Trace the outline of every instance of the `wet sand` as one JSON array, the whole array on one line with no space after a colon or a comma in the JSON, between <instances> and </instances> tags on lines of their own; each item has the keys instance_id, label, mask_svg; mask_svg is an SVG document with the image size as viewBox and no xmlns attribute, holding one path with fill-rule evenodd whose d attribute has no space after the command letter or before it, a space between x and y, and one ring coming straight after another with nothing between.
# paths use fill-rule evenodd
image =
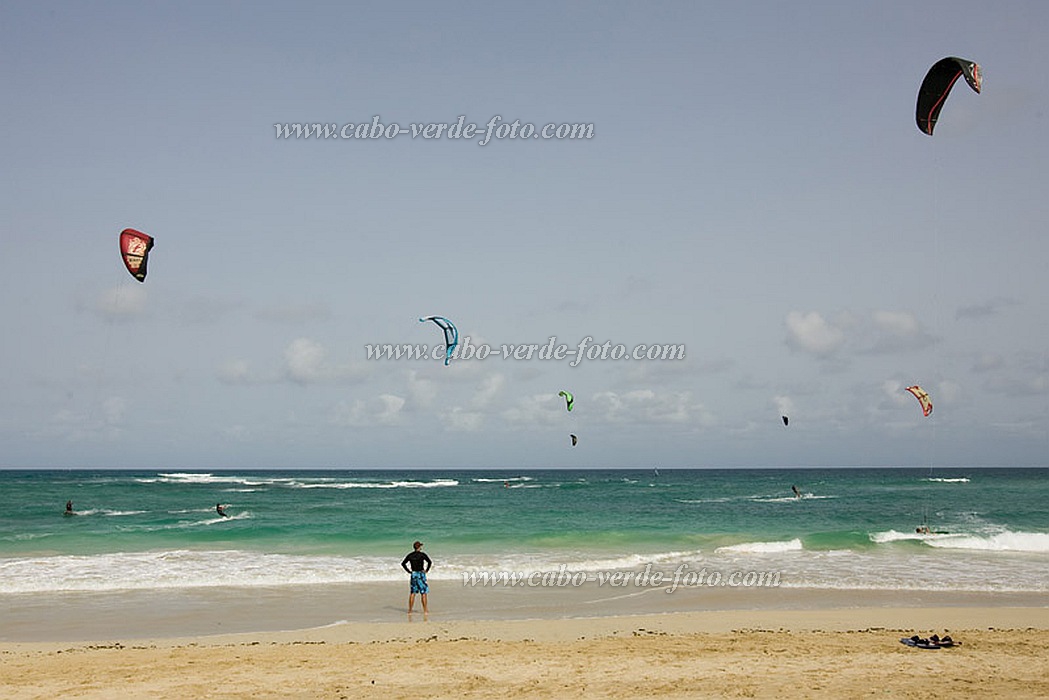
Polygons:
<instances>
[{"instance_id":1,"label":"wet sand","mask_svg":"<svg viewBox=\"0 0 1049 700\"><path fill-rule=\"evenodd\" d=\"M390 583L280 587L212 588L92 593L41 593L5 596L0 608L0 642L91 641L210 636L223 634L307 629L347 623L398 623L406 620L407 586ZM723 611L813 611L856 608L1040 608L1048 601L1040 594L798 589L781 587L777 588L680 587L669 592L666 586L642 586L492 587L464 586L461 582L431 581L431 622L492 621L540 619L548 620ZM898 624L912 624L905 615Z\"/></svg>"}]
</instances>

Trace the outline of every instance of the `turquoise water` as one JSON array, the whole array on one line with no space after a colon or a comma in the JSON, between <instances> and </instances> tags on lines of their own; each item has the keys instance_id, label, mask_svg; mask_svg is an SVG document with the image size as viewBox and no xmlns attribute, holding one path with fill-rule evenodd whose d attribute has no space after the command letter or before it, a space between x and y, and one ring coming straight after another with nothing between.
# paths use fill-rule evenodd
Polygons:
<instances>
[{"instance_id":1,"label":"turquoise water","mask_svg":"<svg viewBox=\"0 0 1049 700\"><path fill-rule=\"evenodd\" d=\"M452 471L448 470L362 471L0 471L0 593L349 583L403 579L397 564L415 539L423 540L436 565L431 576L453 578L470 571L623 570L652 564L671 569L683 563L722 570L781 571L783 585L807 588L909 589L914 587L982 591L1049 591L1049 469L907 469L619 470ZM938 535L917 535L914 528L925 520ZM215 513L218 502L227 504L228 519ZM74 501L74 516L62 515L68 499Z\"/></svg>"}]
</instances>

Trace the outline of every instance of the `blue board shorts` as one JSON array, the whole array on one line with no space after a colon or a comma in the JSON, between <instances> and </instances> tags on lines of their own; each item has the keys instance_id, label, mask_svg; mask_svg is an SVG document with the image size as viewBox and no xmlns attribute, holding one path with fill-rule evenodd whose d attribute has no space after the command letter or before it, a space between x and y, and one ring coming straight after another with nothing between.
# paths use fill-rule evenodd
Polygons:
<instances>
[{"instance_id":1,"label":"blue board shorts","mask_svg":"<svg viewBox=\"0 0 1049 700\"><path fill-rule=\"evenodd\" d=\"M413 594L428 594L428 586L425 572L421 571L416 571L411 573L410 586L410 592Z\"/></svg>"}]
</instances>

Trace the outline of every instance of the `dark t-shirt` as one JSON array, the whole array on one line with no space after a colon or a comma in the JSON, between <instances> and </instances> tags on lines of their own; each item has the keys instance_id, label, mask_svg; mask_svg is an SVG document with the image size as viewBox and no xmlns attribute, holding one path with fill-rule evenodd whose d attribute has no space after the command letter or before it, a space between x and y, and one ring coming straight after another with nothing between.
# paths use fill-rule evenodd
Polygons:
<instances>
[{"instance_id":1,"label":"dark t-shirt","mask_svg":"<svg viewBox=\"0 0 1049 700\"><path fill-rule=\"evenodd\" d=\"M433 565L427 554L421 551L412 551L402 561L401 566L407 569L406 564L410 564L410 570L414 572L427 570ZM424 561L426 565L424 569Z\"/></svg>"}]
</instances>

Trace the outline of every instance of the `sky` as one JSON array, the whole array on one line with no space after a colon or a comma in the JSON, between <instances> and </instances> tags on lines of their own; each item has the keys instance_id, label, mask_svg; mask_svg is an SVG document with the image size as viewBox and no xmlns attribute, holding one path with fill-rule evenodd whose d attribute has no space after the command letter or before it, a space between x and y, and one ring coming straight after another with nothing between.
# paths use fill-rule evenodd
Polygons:
<instances>
[{"instance_id":1,"label":"sky","mask_svg":"<svg viewBox=\"0 0 1049 700\"><path fill-rule=\"evenodd\" d=\"M862 466L1020 466L1049 464L1049 77L1045 57L1049 4L1042 2L808 2L350 3L4 3L0 8L3 186L0 192L0 468L472 468ZM545 359L368 359L366 344L441 344L441 331L420 316L451 318L473 345L536 344L682 345L686 356L677 360ZM983 66L983 93L956 84L931 138L915 125L915 97L927 69L944 56L962 56ZM279 124L373 124L405 128L390 138L280 138ZM589 124L589 138L481 138L493 124ZM120 259L117 235L129 226L155 237L144 283L131 278ZM460 117L479 128L473 138L414 138L408 125L455 124ZM935 408L927 418L905 388L917 384L929 391ZM575 394L574 410L566 412L560 390Z\"/></svg>"}]
</instances>

